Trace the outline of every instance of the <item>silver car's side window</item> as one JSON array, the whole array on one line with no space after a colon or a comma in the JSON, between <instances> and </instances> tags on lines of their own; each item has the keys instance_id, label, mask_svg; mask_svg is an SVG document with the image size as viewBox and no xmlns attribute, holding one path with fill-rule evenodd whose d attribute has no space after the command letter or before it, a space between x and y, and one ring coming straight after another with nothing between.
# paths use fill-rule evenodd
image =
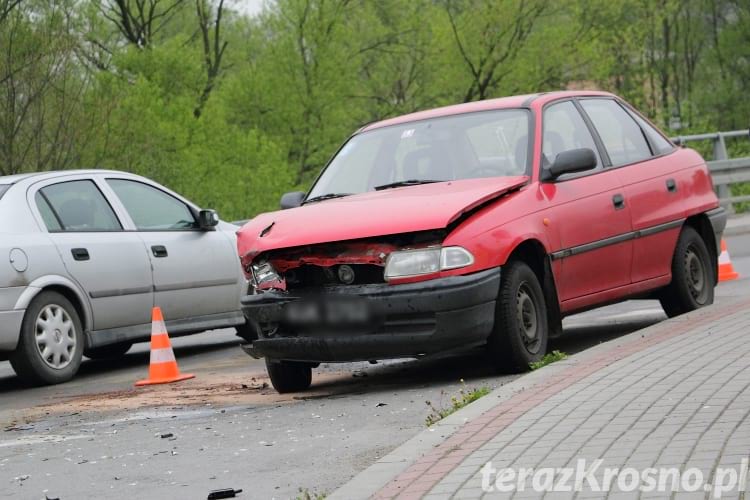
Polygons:
<instances>
[{"instance_id":1,"label":"silver car's side window","mask_svg":"<svg viewBox=\"0 0 750 500\"><path fill-rule=\"evenodd\" d=\"M45 225L49 231L60 231L63 229L60 222L44 196L43 196L41 192L37 192L35 198L36 203Z\"/></svg>"},{"instance_id":2,"label":"silver car's side window","mask_svg":"<svg viewBox=\"0 0 750 500\"><path fill-rule=\"evenodd\" d=\"M138 230L147 231L190 230L198 227L195 218L187 205L169 194L146 184L140 182L121 179L108 179L107 181L120 200L130 216Z\"/></svg>"},{"instance_id":3,"label":"silver car's side window","mask_svg":"<svg viewBox=\"0 0 750 500\"><path fill-rule=\"evenodd\" d=\"M36 199L38 207L47 228L50 232L63 231L70 232L101 231L121 231L122 227L114 212L105 198L92 180L80 180L63 182L46 186L38 191Z\"/></svg>"}]
</instances>

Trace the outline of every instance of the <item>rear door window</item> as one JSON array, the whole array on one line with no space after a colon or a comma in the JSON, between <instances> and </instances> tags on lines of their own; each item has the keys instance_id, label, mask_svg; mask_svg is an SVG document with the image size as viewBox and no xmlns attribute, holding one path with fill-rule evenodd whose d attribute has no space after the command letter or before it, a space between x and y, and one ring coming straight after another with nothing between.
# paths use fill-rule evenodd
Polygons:
<instances>
[{"instance_id":1,"label":"rear door window","mask_svg":"<svg viewBox=\"0 0 750 500\"><path fill-rule=\"evenodd\" d=\"M652 147L654 155L659 155L668 153L675 149L675 148L661 133L645 120L636 113L631 110L628 110L629 113L639 125L644 132L648 137Z\"/></svg>"},{"instance_id":2,"label":"rear door window","mask_svg":"<svg viewBox=\"0 0 750 500\"><path fill-rule=\"evenodd\" d=\"M89 180L63 182L46 186L39 191L40 195L37 199L37 206L49 231L83 232L88 231L118 231L122 228L114 212L105 198L93 181Z\"/></svg>"},{"instance_id":3,"label":"rear door window","mask_svg":"<svg viewBox=\"0 0 750 500\"><path fill-rule=\"evenodd\" d=\"M0 185L0 199L1 199L10 186L11 185Z\"/></svg>"},{"instance_id":4,"label":"rear door window","mask_svg":"<svg viewBox=\"0 0 750 500\"><path fill-rule=\"evenodd\" d=\"M61 223L50 206L48 202L41 192L37 192L35 197L37 206L47 229L50 231L62 231L63 229Z\"/></svg>"},{"instance_id":5,"label":"rear door window","mask_svg":"<svg viewBox=\"0 0 750 500\"><path fill-rule=\"evenodd\" d=\"M618 166L642 161L651 157L651 151L642 130L630 115L612 99L581 99L580 104L593 123L604 145L613 166Z\"/></svg>"}]
</instances>

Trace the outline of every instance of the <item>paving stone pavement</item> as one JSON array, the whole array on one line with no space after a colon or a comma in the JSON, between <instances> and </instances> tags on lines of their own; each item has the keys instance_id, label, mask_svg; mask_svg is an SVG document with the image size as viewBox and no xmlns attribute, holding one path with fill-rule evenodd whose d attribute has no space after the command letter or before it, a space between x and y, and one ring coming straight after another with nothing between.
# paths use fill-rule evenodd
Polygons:
<instances>
[{"instance_id":1,"label":"paving stone pavement","mask_svg":"<svg viewBox=\"0 0 750 500\"><path fill-rule=\"evenodd\" d=\"M381 469L401 460L409 463L388 481L378 486L364 471L331 498L357 497L446 499L451 498L576 498L718 498L745 498L742 481L747 481L747 463L750 447L750 300L734 300L675 318L593 349L594 353L575 356L562 367L549 366L533 373L534 382L473 414L444 440L408 460L409 450L398 450L392 460L385 456ZM575 472L568 483L572 491L541 491L532 487L534 479L545 485L541 469L566 467ZM629 482L625 468L633 468L638 475L653 467L652 475L668 486L655 491L629 491L629 484L646 484L642 475ZM595 485L585 479L576 488L575 475L591 468L597 459L602 461L593 476ZM692 483L685 472L695 467L703 476L699 491L688 492ZM495 484L498 470L510 468L500 486L512 485L512 491L499 492ZM674 476L658 477L658 470L675 468L678 492L670 488ZM603 485L604 468L616 468L624 473L610 475L609 488ZM564 471L550 470L549 479L555 483L563 479ZM526 481L518 481L521 468L529 470ZM377 487L368 493L367 480ZM378 463L371 469L376 476ZM727 488L734 478L735 487ZM490 462L493 470L484 468Z\"/></svg>"}]
</instances>

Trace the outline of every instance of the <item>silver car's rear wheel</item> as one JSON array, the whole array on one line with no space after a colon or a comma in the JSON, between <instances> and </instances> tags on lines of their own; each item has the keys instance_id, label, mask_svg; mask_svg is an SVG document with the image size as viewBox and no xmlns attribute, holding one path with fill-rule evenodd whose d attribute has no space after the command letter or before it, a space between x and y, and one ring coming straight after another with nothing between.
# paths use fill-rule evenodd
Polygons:
<instances>
[{"instance_id":1,"label":"silver car's rear wheel","mask_svg":"<svg viewBox=\"0 0 750 500\"><path fill-rule=\"evenodd\" d=\"M78 371L83 353L83 329L76 309L68 299L59 293L51 291L43 291L31 301L24 317L17 347L10 357L11 364L18 375L24 379L36 384L55 384L70 380Z\"/></svg>"}]
</instances>

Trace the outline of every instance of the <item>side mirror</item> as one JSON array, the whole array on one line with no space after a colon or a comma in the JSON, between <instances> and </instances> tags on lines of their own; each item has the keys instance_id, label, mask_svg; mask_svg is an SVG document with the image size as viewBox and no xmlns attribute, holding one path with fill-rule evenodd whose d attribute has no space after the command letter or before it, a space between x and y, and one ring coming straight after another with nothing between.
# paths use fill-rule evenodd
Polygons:
<instances>
[{"instance_id":1,"label":"side mirror","mask_svg":"<svg viewBox=\"0 0 750 500\"><path fill-rule=\"evenodd\" d=\"M211 209L203 209L205 210L200 210L198 220L199 224L199 228L204 231L211 230L217 226L219 222L219 217L216 211Z\"/></svg>"},{"instance_id":2,"label":"side mirror","mask_svg":"<svg viewBox=\"0 0 750 500\"><path fill-rule=\"evenodd\" d=\"M281 209L285 209L294 208L300 206L305 197L306 193L299 191L295 192L291 192L283 194L281 198L280 205Z\"/></svg>"},{"instance_id":3,"label":"side mirror","mask_svg":"<svg viewBox=\"0 0 750 500\"><path fill-rule=\"evenodd\" d=\"M555 179L563 174L579 172L594 169L597 164L596 156L592 150L588 148L581 148L562 152L557 155L554 162L549 168L542 171L542 176L543 180L548 180Z\"/></svg>"}]
</instances>

